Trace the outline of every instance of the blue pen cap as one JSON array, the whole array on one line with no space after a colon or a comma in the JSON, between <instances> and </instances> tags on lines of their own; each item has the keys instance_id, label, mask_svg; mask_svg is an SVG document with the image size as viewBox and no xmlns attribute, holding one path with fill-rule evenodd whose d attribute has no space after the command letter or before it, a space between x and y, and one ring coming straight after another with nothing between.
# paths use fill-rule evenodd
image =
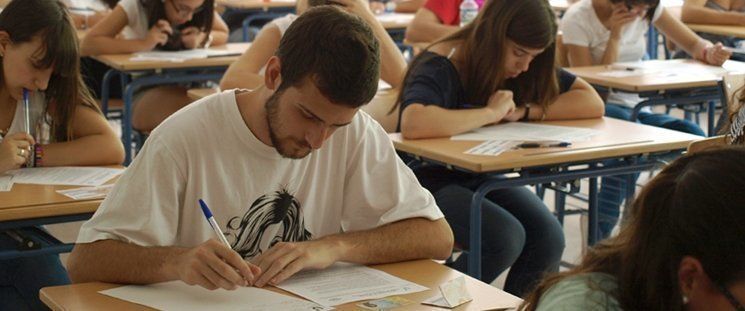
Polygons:
<instances>
[{"instance_id":1,"label":"blue pen cap","mask_svg":"<svg viewBox=\"0 0 745 311\"><path fill-rule=\"evenodd\" d=\"M207 219L212 218L213 216L210 210L206 204L202 199L199 199L199 203L204 214Z\"/></svg>"}]
</instances>

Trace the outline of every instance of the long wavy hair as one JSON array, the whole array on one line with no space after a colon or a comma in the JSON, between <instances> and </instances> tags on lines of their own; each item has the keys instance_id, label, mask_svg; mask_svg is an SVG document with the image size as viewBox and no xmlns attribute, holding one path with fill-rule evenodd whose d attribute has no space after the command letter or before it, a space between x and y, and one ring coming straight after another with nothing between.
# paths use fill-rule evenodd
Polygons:
<instances>
[{"instance_id":1,"label":"long wavy hair","mask_svg":"<svg viewBox=\"0 0 745 311\"><path fill-rule=\"evenodd\" d=\"M75 111L80 104L101 113L84 83L80 71L79 43L76 31L66 7L61 2L53 0L14 0L5 7L0 14L0 30L8 33L13 44L30 42L34 37L39 36L43 45L40 50L45 55L34 65L39 68L53 68L53 72L50 78L47 88L44 92L47 105L45 110L50 116L51 138L55 141L65 141L73 139L72 125L74 121Z\"/></svg>"},{"instance_id":2,"label":"long wavy hair","mask_svg":"<svg viewBox=\"0 0 745 311\"><path fill-rule=\"evenodd\" d=\"M523 102L535 103L546 109L559 93L555 62L557 25L552 11L546 0L488 0L475 20L458 31L435 42L429 46L448 41L463 41L461 48L465 56L459 72L465 90L467 103L476 106L485 106L490 96L498 90L503 89L511 90L516 98ZM504 66L507 38L524 47L545 50L534 58L527 71L512 79L505 79ZM397 101L398 105L405 91L409 77L419 64L428 60L433 55L423 52L412 62L404 78L404 86ZM394 106L391 110L392 113L398 107Z\"/></svg>"},{"instance_id":3,"label":"long wavy hair","mask_svg":"<svg viewBox=\"0 0 745 311\"><path fill-rule=\"evenodd\" d=\"M571 270L548 277L525 300L519 310L535 310L543 294L550 288L568 277L594 272L606 273L615 277L618 284L618 291L608 294L615 297L623 310L682 310L684 306L677 274L683 256L692 256L700 261L706 273L714 284L722 286L745 280L745 198L741 190L745 187L745 148L740 145L700 152L682 157L669 165L645 187L633 205L631 220L618 236L604 241L591 248L578 267Z\"/></svg>"},{"instance_id":4,"label":"long wavy hair","mask_svg":"<svg viewBox=\"0 0 745 311\"><path fill-rule=\"evenodd\" d=\"M189 27L194 27L207 34L211 33L214 15L214 0L205 0L201 6L201 10L193 15L191 20L177 27L173 27L174 34L169 37L169 42L161 49L172 50L179 50L184 48L180 38L180 30ZM147 15L148 27L153 27L160 19L166 19L165 6L165 1L174 1L172 0L139 0L145 9ZM208 39L206 36L201 44L204 45Z\"/></svg>"}]
</instances>

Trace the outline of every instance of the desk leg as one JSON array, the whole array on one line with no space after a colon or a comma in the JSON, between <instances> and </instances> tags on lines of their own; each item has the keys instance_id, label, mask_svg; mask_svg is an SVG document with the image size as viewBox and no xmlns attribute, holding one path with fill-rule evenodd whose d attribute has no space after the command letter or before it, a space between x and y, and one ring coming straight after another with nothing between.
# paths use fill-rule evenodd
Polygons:
<instances>
[{"instance_id":1,"label":"desk leg","mask_svg":"<svg viewBox=\"0 0 745 311\"><path fill-rule=\"evenodd\" d=\"M102 83L101 96L101 109L103 113L104 117L108 118L108 104L110 97L110 85L111 79L118 73L115 69L110 69L104 74Z\"/></svg>"},{"instance_id":2,"label":"desk leg","mask_svg":"<svg viewBox=\"0 0 745 311\"><path fill-rule=\"evenodd\" d=\"M123 108L121 121L122 139L125 151L125 158L124 165L127 166L131 163L132 157L132 126L131 121L132 115L133 97L135 89L129 83L128 75L124 73L120 73L123 98Z\"/></svg>"},{"instance_id":3,"label":"desk leg","mask_svg":"<svg viewBox=\"0 0 745 311\"><path fill-rule=\"evenodd\" d=\"M470 232L468 256L468 274L476 279L480 279L481 275L481 267L482 217L482 203L486 194L490 191L488 183L483 183L474 194L471 202L470 213Z\"/></svg>"},{"instance_id":4,"label":"desk leg","mask_svg":"<svg viewBox=\"0 0 745 311\"><path fill-rule=\"evenodd\" d=\"M598 212L598 178L596 177L589 178L588 213L588 240L587 242L589 246L593 245L597 242L599 235Z\"/></svg>"}]
</instances>

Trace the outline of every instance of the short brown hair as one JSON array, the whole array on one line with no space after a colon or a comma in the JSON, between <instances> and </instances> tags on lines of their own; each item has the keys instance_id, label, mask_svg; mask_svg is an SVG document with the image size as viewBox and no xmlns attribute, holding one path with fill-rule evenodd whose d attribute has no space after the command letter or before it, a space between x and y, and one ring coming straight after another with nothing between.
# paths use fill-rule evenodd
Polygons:
<instances>
[{"instance_id":1,"label":"short brown hair","mask_svg":"<svg viewBox=\"0 0 745 311\"><path fill-rule=\"evenodd\" d=\"M374 96L377 90L380 62L378 42L369 26L360 18L347 13L334 6L321 6L310 9L293 22L281 39L276 55L281 60L281 72L282 82L277 91L282 91L288 87L298 85L305 77L310 77L322 94L333 103L356 108L368 103Z\"/></svg>"}]
</instances>

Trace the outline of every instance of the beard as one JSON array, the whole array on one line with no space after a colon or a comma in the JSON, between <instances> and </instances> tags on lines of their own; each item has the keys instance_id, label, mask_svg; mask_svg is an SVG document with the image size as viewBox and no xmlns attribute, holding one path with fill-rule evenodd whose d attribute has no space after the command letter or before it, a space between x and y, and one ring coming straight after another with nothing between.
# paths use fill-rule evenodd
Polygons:
<instances>
[{"instance_id":1,"label":"beard","mask_svg":"<svg viewBox=\"0 0 745 311\"><path fill-rule=\"evenodd\" d=\"M312 149L307 142L293 138L287 135L282 135L283 129L283 125L279 115L279 99L283 91L279 91L274 93L265 103L266 116L269 132L271 142L277 152L283 157L291 159L301 159L305 157L310 153Z\"/></svg>"}]
</instances>

